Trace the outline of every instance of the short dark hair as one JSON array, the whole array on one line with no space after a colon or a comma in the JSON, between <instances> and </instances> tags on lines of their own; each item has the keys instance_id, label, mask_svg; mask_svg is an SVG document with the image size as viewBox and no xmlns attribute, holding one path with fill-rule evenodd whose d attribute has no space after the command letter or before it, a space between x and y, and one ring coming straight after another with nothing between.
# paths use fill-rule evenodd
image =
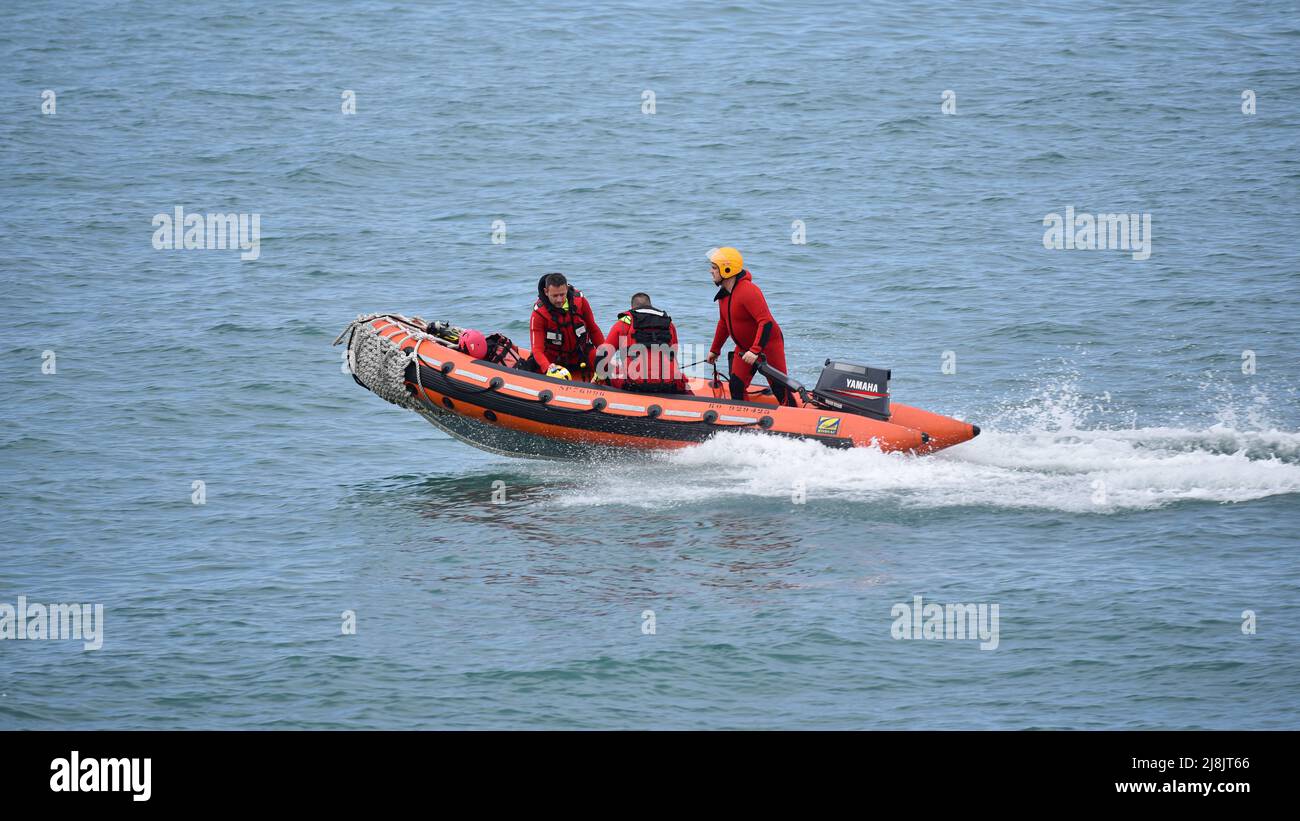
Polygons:
<instances>
[{"instance_id":1,"label":"short dark hair","mask_svg":"<svg viewBox=\"0 0 1300 821\"><path fill-rule=\"evenodd\" d=\"M557 272L546 275L545 280L545 287L553 287L566 286L568 283L566 277L561 273Z\"/></svg>"},{"instance_id":2,"label":"short dark hair","mask_svg":"<svg viewBox=\"0 0 1300 821\"><path fill-rule=\"evenodd\" d=\"M649 295L642 292L638 292L631 297L631 307L634 308L648 307L653 304Z\"/></svg>"}]
</instances>

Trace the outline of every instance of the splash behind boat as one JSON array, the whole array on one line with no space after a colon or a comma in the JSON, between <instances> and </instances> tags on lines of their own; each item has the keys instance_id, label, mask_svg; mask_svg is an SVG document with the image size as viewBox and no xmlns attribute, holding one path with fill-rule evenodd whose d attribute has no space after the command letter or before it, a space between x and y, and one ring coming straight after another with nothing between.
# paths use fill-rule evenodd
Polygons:
<instances>
[{"instance_id":1,"label":"splash behind boat","mask_svg":"<svg viewBox=\"0 0 1300 821\"><path fill-rule=\"evenodd\" d=\"M471 356L459 350L454 341L459 330L442 322L432 325L396 314L361 315L339 335L335 344L346 341L353 379L385 400L414 411L450 435L484 450L508 455L539 458L581 458L612 451L672 449L699 443L722 431L752 430L757 433L811 440L836 448L876 446L883 450L928 453L969 440L979 434L979 428L962 421L890 401L888 390L889 371L828 360L816 387L810 390L778 371L759 365L769 379L778 379L792 391L797 407L781 406L768 388L751 387L745 400L731 400L726 381L689 377L687 394L648 394L623 390L603 384L563 380ZM527 349L512 349L525 360Z\"/></svg>"}]
</instances>

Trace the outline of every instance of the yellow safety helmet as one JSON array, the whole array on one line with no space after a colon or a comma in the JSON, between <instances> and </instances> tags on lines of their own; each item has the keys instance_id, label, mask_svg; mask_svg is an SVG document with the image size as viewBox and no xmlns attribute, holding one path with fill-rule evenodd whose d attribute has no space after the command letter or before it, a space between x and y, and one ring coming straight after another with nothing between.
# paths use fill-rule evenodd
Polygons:
<instances>
[{"instance_id":1,"label":"yellow safety helmet","mask_svg":"<svg viewBox=\"0 0 1300 821\"><path fill-rule=\"evenodd\" d=\"M734 247L721 247L712 249L708 255L709 261L718 267L720 275L725 279L738 275L743 269L743 258L740 252Z\"/></svg>"},{"instance_id":2,"label":"yellow safety helmet","mask_svg":"<svg viewBox=\"0 0 1300 821\"><path fill-rule=\"evenodd\" d=\"M566 380L571 380L571 375L568 369L562 366L552 364L548 369L546 375L550 377Z\"/></svg>"}]
</instances>

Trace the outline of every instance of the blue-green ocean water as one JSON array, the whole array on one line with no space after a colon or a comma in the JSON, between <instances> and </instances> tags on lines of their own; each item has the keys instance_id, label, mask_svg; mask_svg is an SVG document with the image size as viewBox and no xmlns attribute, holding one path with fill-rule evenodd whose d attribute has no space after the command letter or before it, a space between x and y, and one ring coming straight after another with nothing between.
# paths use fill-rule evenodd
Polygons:
<instances>
[{"instance_id":1,"label":"blue-green ocean water","mask_svg":"<svg viewBox=\"0 0 1300 821\"><path fill-rule=\"evenodd\" d=\"M89 652L73 641L0 641L0 728L1297 728L1300 697L1300 414L1298 410L1300 29L1293 6L1196 1L1136 7L981 0L950 5L622 4L169 3L153 1L9 4L0 15L0 308L0 516L0 601L103 603L104 647ZM894 398L983 426L980 439L925 459L735 436L651 461L586 465L509 460L472 449L361 389L342 371L333 336L359 312L399 311L523 337L538 274L566 271L608 322L642 288L675 317L684 342L707 344L716 316L704 252L721 243L740 246L783 326L795 376L811 381L827 355L894 369ZM261 214L260 259L221 250L154 250L152 217L175 209ZM1152 253L1045 249L1043 218L1065 210L1152 214ZM998 604L1000 643L892 639L892 607L919 595L929 602ZM343 634L342 611L356 612L356 634Z\"/></svg>"}]
</instances>

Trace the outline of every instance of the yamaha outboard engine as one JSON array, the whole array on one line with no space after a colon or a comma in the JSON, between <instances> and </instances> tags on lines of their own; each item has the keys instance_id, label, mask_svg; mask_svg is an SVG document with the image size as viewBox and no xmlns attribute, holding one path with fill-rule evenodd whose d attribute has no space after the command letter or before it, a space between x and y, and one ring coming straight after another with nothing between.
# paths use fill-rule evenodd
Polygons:
<instances>
[{"instance_id":1,"label":"yamaha outboard engine","mask_svg":"<svg viewBox=\"0 0 1300 821\"><path fill-rule=\"evenodd\" d=\"M887 422L891 416L888 385L891 374L890 370L828 360L812 393L815 403L834 409L862 415Z\"/></svg>"}]
</instances>

